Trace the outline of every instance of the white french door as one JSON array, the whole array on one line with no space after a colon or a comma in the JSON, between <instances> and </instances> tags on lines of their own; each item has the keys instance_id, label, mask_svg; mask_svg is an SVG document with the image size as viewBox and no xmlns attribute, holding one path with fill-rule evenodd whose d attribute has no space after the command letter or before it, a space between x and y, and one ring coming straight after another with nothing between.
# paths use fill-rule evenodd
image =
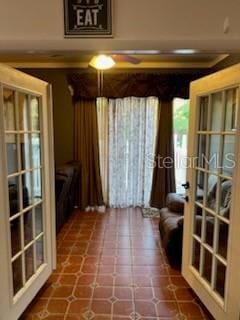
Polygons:
<instances>
[{"instance_id":1,"label":"white french door","mask_svg":"<svg viewBox=\"0 0 240 320\"><path fill-rule=\"evenodd\" d=\"M24 310L50 275L55 264L55 246L54 197L53 144L51 98L51 88L47 83L1 64L0 67L0 205L0 254L1 258L0 277L0 320L16 320Z\"/></svg>"},{"instance_id":2,"label":"white french door","mask_svg":"<svg viewBox=\"0 0 240 320\"><path fill-rule=\"evenodd\" d=\"M216 320L239 320L240 306L240 247L239 243L240 227L240 216L239 212L240 202L239 192L240 182L240 174L239 161L240 155L239 112L240 64L232 67L195 81L191 84L190 103L190 123L188 160L191 164L188 170L188 179L190 187L188 191L189 202L185 206L182 273L186 279L212 314Z\"/></svg>"}]
</instances>

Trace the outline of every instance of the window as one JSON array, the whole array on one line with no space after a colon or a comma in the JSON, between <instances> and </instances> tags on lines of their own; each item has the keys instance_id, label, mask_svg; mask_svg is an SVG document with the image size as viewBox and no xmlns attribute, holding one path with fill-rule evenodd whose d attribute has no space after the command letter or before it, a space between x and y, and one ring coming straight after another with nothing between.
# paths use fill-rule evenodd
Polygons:
<instances>
[{"instance_id":1,"label":"window","mask_svg":"<svg viewBox=\"0 0 240 320\"><path fill-rule=\"evenodd\" d=\"M187 154L187 138L188 132L189 110L189 100L177 98L173 99L173 118L174 116L173 123L174 140L175 162L175 166L176 188L176 192L181 194L184 193L184 189L181 185L186 181Z\"/></svg>"}]
</instances>

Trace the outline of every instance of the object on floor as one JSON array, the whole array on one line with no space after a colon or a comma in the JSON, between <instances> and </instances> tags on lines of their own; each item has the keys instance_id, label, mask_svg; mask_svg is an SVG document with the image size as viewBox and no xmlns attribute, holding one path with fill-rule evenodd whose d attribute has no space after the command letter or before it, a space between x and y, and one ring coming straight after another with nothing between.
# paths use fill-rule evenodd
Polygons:
<instances>
[{"instance_id":1,"label":"object on floor","mask_svg":"<svg viewBox=\"0 0 240 320\"><path fill-rule=\"evenodd\" d=\"M151 207L149 208L142 208L141 211L142 209L142 214L143 218L159 218L160 214L160 210L156 208L151 208Z\"/></svg>"},{"instance_id":2,"label":"object on floor","mask_svg":"<svg viewBox=\"0 0 240 320\"><path fill-rule=\"evenodd\" d=\"M106 206L102 205L103 206L89 206L85 208L85 212L92 212L90 211L94 212L98 212L105 213L106 211Z\"/></svg>"}]
</instances>

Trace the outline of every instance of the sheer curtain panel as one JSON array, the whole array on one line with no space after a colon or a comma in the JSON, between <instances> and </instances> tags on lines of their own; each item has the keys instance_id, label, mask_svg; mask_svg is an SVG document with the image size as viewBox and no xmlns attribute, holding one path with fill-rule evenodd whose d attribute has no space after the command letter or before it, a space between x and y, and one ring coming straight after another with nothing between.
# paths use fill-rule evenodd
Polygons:
<instances>
[{"instance_id":1,"label":"sheer curtain panel","mask_svg":"<svg viewBox=\"0 0 240 320\"><path fill-rule=\"evenodd\" d=\"M109 183L108 187L109 191L109 205L112 207L120 207L118 208L133 206L133 207L140 206L148 207L149 204L152 181L153 168L151 159L153 158L157 129L158 107L159 103L158 98L154 97L143 98L130 97L121 99L109 99L109 147L108 151L109 155Z\"/></svg>"}]
</instances>

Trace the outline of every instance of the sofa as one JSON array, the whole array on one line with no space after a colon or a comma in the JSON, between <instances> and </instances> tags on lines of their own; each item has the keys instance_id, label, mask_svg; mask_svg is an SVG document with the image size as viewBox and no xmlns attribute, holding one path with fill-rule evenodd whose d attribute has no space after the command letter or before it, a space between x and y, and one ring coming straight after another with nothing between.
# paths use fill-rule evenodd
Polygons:
<instances>
[{"instance_id":1,"label":"sofa","mask_svg":"<svg viewBox=\"0 0 240 320\"><path fill-rule=\"evenodd\" d=\"M80 175L80 164L77 162L69 162L56 168L55 177L55 185L56 207L56 231L58 232L69 217L77 203L78 194L78 190Z\"/></svg>"},{"instance_id":2,"label":"sofa","mask_svg":"<svg viewBox=\"0 0 240 320\"><path fill-rule=\"evenodd\" d=\"M159 227L163 248L164 248L170 264L175 267L179 268L181 267L182 253L182 236L183 238L184 208L185 199L183 196L173 193L168 193L166 200L166 206L160 210L160 218ZM221 181L221 189L220 210L219 214L226 218L229 217L231 202L231 190L232 184L230 180ZM227 250L227 244L228 230L227 226L224 222L220 222L220 229L221 237L219 241L219 252L224 258ZM212 246L214 228L214 218L211 214L207 214L206 218L207 232L205 242ZM214 211L216 207L217 183L214 183L207 195L207 206ZM196 211L195 224L195 233L201 235L202 217L201 210ZM198 200L201 204L203 196L203 190L200 190L197 194ZM196 264L200 263L196 260ZM209 270L205 270L206 274Z\"/></svg>"}]
</instances>

